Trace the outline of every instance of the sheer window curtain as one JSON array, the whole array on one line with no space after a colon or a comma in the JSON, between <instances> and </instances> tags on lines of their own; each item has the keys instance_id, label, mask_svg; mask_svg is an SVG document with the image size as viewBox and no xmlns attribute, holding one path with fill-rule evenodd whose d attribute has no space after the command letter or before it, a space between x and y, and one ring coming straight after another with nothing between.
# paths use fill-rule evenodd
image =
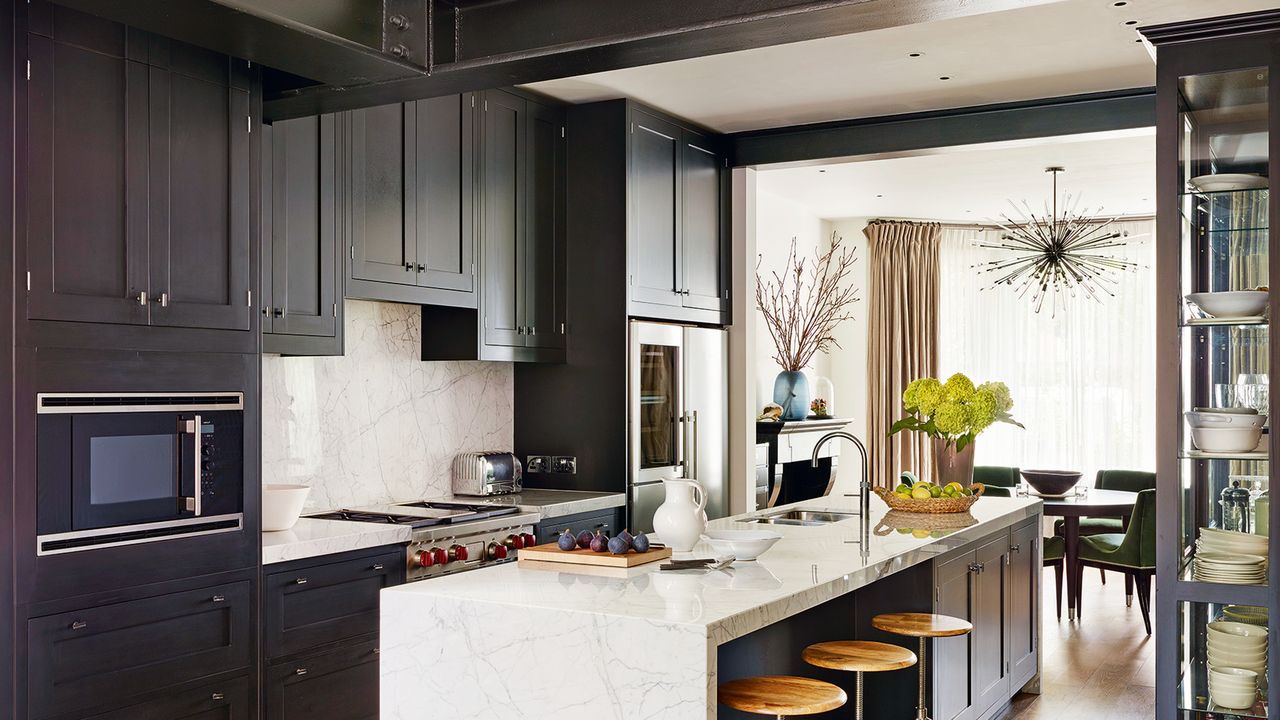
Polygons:
<instances>
[{"instance_id":1,"label":"sheer window curtain","mask_svg":"<svg viewBox=\"0 0 1280 720\"><path fill-rule=\"evenodd\" d=\"M1154 373L1155 300L1152 267L1154 260L1154 221L1134 221L1115 224L1136 240L1114 254L1141 264L1137 272L1120 274L1115 296L1104 297L1101 304L1076 296L1052 317L1049 298L1038 315L1028 296L1019 298L1013 287L989 288L991 277L972 266L999 257L1001 252L974 247L980 231L995 240L999 232L944 227L940 247L940 297L939 366L942 378L963 371L976 382L999 380L1009 384L1015 403L1013 414L1027 429L997 424L977 438L976 464L1083 471L1087 483L1098 469L1155 470L1155 384Z\"/></svg>"}]
</instances>

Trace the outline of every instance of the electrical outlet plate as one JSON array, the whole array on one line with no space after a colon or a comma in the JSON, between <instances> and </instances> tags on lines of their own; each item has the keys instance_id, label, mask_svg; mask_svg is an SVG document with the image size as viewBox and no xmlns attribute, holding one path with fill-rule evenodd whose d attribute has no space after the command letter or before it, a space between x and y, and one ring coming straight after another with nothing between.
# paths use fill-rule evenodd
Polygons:
<instances>
[{"instance_id":1,"label":"electrical outlet plate","mask_svg":"<svg viewBox=\"0 0 1280 720\"><path fill-rule=\"evenodd\" d=\"M551 460L550 456L531 455L527 456L525 470L531 473L547 473L551 471Z\"/></svg>"},{"instance_id":2,"label":"electrical outlet plate","mask_svg":"<svg viewBox=\"0 0 1280 720\"><path fill-rule=\"evenodd\" d=\"M558 473L576 474L577 465L575 456L554 456L552 463L552 468L553 472Z\"/></svg>"}]
</instances>

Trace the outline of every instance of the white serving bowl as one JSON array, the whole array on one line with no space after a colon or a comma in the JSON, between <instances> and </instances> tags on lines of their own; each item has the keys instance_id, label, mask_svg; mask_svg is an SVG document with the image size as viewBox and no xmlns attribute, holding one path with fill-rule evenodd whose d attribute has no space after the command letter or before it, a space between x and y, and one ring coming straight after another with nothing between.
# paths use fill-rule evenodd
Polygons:
<instances>
[{"instance_id":1,"label":"white serving bowl","mask_svg":"<svg viewBox=\"0 0 1280 720\"><path fill-rule=\"evenodd\" d=\"M1196 407L1192 409L1199 413L1230 414L1258 415L1258 409L1251 407L1236 406L1234 407Z\"/></svg>"},{"instance_id":2,"label":"white serving bowl","mask_svg":"<svg viewBox=\"0 0 1280 720\"><path fill-rule=\"evenodd\" d=\"M1268 629L1265 627L1229 621L1216 621L1208 623L1207 635L1209 642L1215 642L1222 649L1236 648L1238 650L1254 651L1265 650L1266 646Z\"/></svg>"},{"instance_id":3,"label":"white serving bowl","mask_svg":"<svg viewBox=\"0 0 1280 720\"><path fill-rule=\"evenodd\" d=\"M1191 431L1192 441L1196 448L1204 452L1249 452L1256 448L1261 438L1262 428L1228 426L1230 427L1192 427Z\"/></svg>"},{"instance_id":4,"label":"white serving bowl","mask_svg":"<svg viewBox=\"0 0 1280 720\"><path fill-rule=\"evenodd\" d=\"M1245 710L1251 708L1256 700L1256 690L1248 692L1243 691L1217 690L1211 688L1210 692L1212 702L1218 707L1235 710Z\"/></svg>"},{"instance_id":5,"label":"white serving bowl","mask_svg":"<svg viewBox=\"0 0 1280 720\"><path fill-rule=\"evenodd\" d=\"M311 488L305 485L289 484L264 484L263 488L262 517L262 531L267 532L289 530L297 522Z\"/></svg>"},{"instance_id":6,"label":"white serving bowl","mask_svg":"<svg viewBox=\"0 0 1280 720\"><path fill-rule=\"evenodd\" d=\"M771 531L749 530L708 530L701 536L703 541L710 545L717 555L731 555L740 561L751 561L770 549L782 536Z\"/></svg>"},{"instance_id":7,"label":"white serving bowl","mask_svg":"<svg viewBox=\"0 0 1280 720\"><path fill-rule=\"evenodd\" d=\"M1262 428L1266 423L1268 417L1255 413L1238 413L1187 411L1185 416L1191 428Z\"/></svg>"},{"instance_id":8,"label":"white serving bowl","mask_svg":"<svg viewBox=\"0 0 1280 720\"><path fill-rule=\"evenodd\" d=\"M1247 290L1245 291L1208 292L1193 293L1186 296L1187 300L1195 304L1208 314L1215 317L1244 317L1260 315L1266 307L1268 299L1268 291Z\"/></svg>"}]
</instances>

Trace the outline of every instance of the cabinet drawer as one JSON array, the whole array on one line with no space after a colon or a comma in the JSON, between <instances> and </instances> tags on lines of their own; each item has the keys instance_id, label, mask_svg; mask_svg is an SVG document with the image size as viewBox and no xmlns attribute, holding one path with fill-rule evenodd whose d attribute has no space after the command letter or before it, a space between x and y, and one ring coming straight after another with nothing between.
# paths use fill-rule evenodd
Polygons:
<instances>
[{"instance_id":1,"label":"cabinet drawer","mask_svg":"<svg viewBox=\"0 0 1280 720\"><path fill-rule=\"evenodd\" d=\"M30 717L39 718L92 706L111 705L132 697L213 674L250 666L253 660L251 583L245 581L37 618L27 621Z\"/></svg>"},{"instance_id":2,"label":"cabinet drawer","mask_svg":"<svg viewBox=\"0 0 1280 720\"><path fill-rule=\"evenodd\" d=\"M184 691L168 693L162 697L115 710L84 716L84 720L250 720L252 708L249 677L243 676L218 683L213 683Z\"/></svg>"},{"instance_id":3,"label":"cabinet drawer","mask_svg":"<svg viewBox=\"0 0 1280 720\"><path fill-rule=\"evenodd\" d=\"M535 534L540 544L556 541L561 532L568 528L575 536L584 530L594 533L597 529L611 537L623 529L621 514L621 507L598 512L591 512L544 519L535 528Z\"/></svg>"},{"instance_id":4,"label":"cabinet drawer","mask_svg":"<svg viewBox=\"0 0 1280 720\"><path fill-rule=\"evenodd\" d=\"M379 712L379 668L376 637L369 636L360 641L331 650L301 657L296 660L274 664L268 667L264 684L265 720L377 720Z\"/></svg>"},{"instance_id":5,"label":"cabinet drawer","mask_svg":"<svg viewBox=\"0 0 1280 720\"><path fill-rule=\"evenodd\" d=\"M333 563L274 573L267 576L263 611L265 620L264 642L267 657L280 657L328 643L377 632L379 624L379 593L382 588L397 584L402 580L405 560L403 550L397 550Z\"/></svg>"}]
</instances>

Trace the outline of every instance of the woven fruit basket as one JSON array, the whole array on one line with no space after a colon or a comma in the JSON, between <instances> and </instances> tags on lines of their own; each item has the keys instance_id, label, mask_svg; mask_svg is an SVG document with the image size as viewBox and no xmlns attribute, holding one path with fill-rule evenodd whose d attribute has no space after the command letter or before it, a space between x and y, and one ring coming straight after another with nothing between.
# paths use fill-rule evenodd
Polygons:
<instances>
[{"instance_id":1,"label":"woven fruit basket","mask_svg":"<svg viewBox=\"0 0 1280 720\"><path fill-rule=\"evenodd\" d=\"M970 487L973 494L969 496L931 498L927 499L903 498L892 491L884 488L876 488L876 492L880 497L890 508L909 512L938 514L943 513L956 513L968 511L971 507L985 491L985 486L981 483L974 482Z\"/></svg>"}]
</instances>

